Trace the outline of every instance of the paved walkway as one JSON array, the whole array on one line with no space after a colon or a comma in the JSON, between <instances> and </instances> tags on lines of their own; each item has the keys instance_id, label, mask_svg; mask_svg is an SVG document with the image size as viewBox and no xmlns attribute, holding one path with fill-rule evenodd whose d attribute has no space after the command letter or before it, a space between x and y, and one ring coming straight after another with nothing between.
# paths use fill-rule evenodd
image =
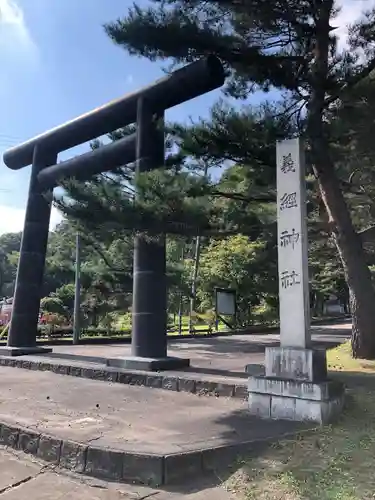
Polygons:
<instances>
[{"instance_id":1,"label":"paved walkway","mask_svg":"<svg viewBox=\"0 0 375 500\"><path fill-rule=\"evenodd\" d=\"M238 453L258 450L264 440L274 440L309 426L290 421L271 421L258 419L248 414L245 401L235 398L203 396L171 391L55 374L48 371L37 371L5 367L0 367L0 442L25 451L66 468L96 477L126 481L135 480L143 484L161 485L180 483L214 469L223 461L231 462Z\"/></svg>"},{"instance_id":2,"label":"paved walkway","mask_svg":"<svg viewBox=\"0 0 375 500\"><path fill-rule=\"evenodd\" d=\"M300 427L294 423L257 420L247 414L245 401L236 398L200 396L191 394L61 375L47 371L25 370L0 366L0 423L9 423L7 440L14 424L35 432L35 440L39 433L61 440L77 441L87 448L84 468L88 466L91 448L91 467L95 461L93 457L98 449L113 450L117 453L156 454L164 453L163 457L199 454L198 461L200 465L205 450L246 443L265 438L277 438ZM190 472L189 487L158 490L107 483L93 483L87 478L65 472L54 465L47 466L0 448L0 494L9 499L39 500L60 498L100 500L127 498L144 498L155 497L159 500L178 498L227 500L232 497L217 485L218 481L206 477L206 483L199 482L191 462L175 462L185 476ZM238 335L206 339L201 338L171 343L169 354L188 357L193 361L188 376L246 383L245 365L252 364L255 370L262 368L265 346L279 343L278 335ZM107 357L120 357L129 353L129 346L117 345L102 346L55 346L53 355L31 356L23 358L63 363L78 355L81 364L92 367L102 366ZM350 324L314 327L314 342L327 346L345 341L350 333ZM32 434L22 435L23 442L22 449L36 447ZM2 442L11 442L4 439L4 428L0 427ZM21 433L17 430L16 442L21 441ZM169 469L163 464L165 475Z\"/></svg>"},{"instance_id":3,"label":"paved walkway","mask_svg":"<svg viewBox=\"0 0 375 500\"><path fill-rule=\"evenodd\" d=\"M168 454L236 443L271 436L294 428L294 424L286 422L281 423L259 420L248 415L245 402L232 398L218 398L112 383L35 371L0 367L0 420L46 433L62 439L70 439L77 442L139 453L143 452Z\"/></svg>"},{"instance_id":4,"label":"paved walkway","mask_svg":"<svg viewBox=\"0 0 375 500\"><path fill-rule=\"evenodd\" d=\"M249 335L239 335L205 338L196 338L170 342L168 346L168 355L191 359L191 367L180 371L204 380L211 380L234 383L239 383L238 379L247 379L247 374L244 369L248 365L253 365L253 374L263 371L265 346L279 345L280 339L279 334ZM118 344L109 345L74 345L54 346L52 356L47 355L42 357L45 361L50 356L56 360L73 359L92 363L98 366L105 363L106 358L120 358L130 355L130 345ZM351 329L351 322L333 325L312 327L312 339L315 344L328 347L345 341L350 337Z\"/></svg>"},{"instance_id":5,"label":"paved walkway","mask_svg":"<svg viewBox=\"0 0 375 500\"><path fill-rule=\"evenodd\" d=\"M48 466L20 452L10 451L0 447L0 499L9 500L66 500L67 497L71 500L143 500L147 499L162 500L230 500L234 498L217 483L221 482L216 478L208 477L204 480L198 480L184 488L173 488L158 490L140 486L111 483L85 477L59 470L52 466Z\"/></svg>"}]
</instances>

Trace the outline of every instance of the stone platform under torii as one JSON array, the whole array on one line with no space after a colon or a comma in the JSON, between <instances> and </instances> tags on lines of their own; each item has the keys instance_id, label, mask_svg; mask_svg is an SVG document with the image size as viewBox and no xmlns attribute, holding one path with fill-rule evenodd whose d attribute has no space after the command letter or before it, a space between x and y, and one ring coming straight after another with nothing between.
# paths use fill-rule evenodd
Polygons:
<instances>
[{"instance_id":1,"label":"stone platform under torii","mask_svg":"<svg viewBox=\"0 0 375 500\"><path fill-rule=\"evenodd\" d=\"M298 138L277 143L277 183L278 251L280 319L280 347L267 347L265 353L265 376L250 376L248 380L249 402L249 413L265 418L302 421L307 420L323 423L331 421L341 412L344 402L344 386L340 382L328 380L326 354L324 349L313 349L311 343L310 320L310 303L308 269L308 253L305 172L303 146Z\"/></svg>"}]
</instances>

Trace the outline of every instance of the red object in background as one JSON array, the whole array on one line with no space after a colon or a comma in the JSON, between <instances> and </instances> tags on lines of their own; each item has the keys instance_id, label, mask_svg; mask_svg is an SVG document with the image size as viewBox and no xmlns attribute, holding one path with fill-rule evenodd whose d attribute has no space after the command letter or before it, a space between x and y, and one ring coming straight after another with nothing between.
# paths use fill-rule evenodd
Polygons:
<instances>
[{"instance_id":1,"label":"red object in background","mask_svg":"<svg viewBox=\"0 0 375 500\"><path fill-rule=\"evenodd\" d=\"M42 314L40 314L39 317L39 324L43 324L42 325L46 324L47 320L46 322L46 317Z\"/></svg>"},{"instance_id":2,"label":"red object in background","mask_svg":"<svg viewBox=\"0 0 375 500\"><path fill-rule=\"evenodd\" d=\"M13 305L12 303L8 304L3 302L0 302L0 326L6 326L9 322L11 319L12 315ZM46 325L47 321L46 317L41 313L39 315L39 319L38 323L41 325Z\"/></svg>"},{"instance_id":3,"label":"red object in background","mask_svg":"<svg viewBox=\"0 0 375 500\"><path fill-rule=\"evenodd\" d=\"M11 304L5 304L7 303L0 305L0 326L4 326L8 324L10 322L12 311L13 305Z\"/></svg>"},{"instance_id":4,"label":"red object in background","mask_svg":"<svg viewBox=\"0 0 375 500\"><path fill-rule=\"evenodd\" d=\"M0 302L0 326L4 326L8 324L10 322L13 306L12 302L8 303ZM46 324L46 319L44 315L43 314L39 314L39 319L38 323L41 324ZM11 300L13 299L9 299L7 300Z\"/></svg>"}]
</instances>

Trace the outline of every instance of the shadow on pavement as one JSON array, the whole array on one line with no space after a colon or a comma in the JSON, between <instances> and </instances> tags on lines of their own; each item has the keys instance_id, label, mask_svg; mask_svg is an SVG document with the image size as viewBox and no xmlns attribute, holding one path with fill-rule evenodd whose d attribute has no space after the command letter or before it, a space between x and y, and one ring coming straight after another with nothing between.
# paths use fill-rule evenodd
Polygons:
<instances>
[{"instance_id":1,"label":"shadow on pavement","mask_svg":"<svg viewBox=\"0 0 375 500\"><path fill-rule=\"evenodd\" d=\"M370 373L346 371L329 371L329 377L335 380L339 380L345 384L349 389L354 389L357 387L375 390L375 373Z\"/></svg>"},{"instance_id":2,"label":"shadow on pavement","mask_svg":"<svg viewBox=\"0 0 375 500\"><path fill-rule=\"evenodd\" d=\"M226 448L219 453L214 452L210 465L212 471L207 473L204 477L186 477L186 481L162 486L163 491L181 494L192 494L202 491L202 500L204 496L204 490L219 486L223 483L240 467L243 457L256 456L263 453L272 443L282 439L294 438L296 433L315 428L316 424L305 424L282 420L263 420L249 415L246 410L237 410L219 418L214 422L224 428L220 436L220 440Z\"/></svg>"}]
</instances>

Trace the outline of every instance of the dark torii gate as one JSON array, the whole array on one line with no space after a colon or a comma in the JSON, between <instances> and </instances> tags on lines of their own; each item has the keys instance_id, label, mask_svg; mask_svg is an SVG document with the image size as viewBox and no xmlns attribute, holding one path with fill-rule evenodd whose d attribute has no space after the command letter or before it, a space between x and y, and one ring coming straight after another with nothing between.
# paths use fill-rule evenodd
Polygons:
<instances>
[{"instance_id":1,"label":"dark torii gate","mask_svg":"<svg viewBox=\"0 0 375 500\"><path fill-rule=\"evenodd\" d=\"M37 329L51 211L51 206L52 190L63 179L69 177L85 180L96 174L125 165L136 160L136 169L140 172L160 167L164 162L164 131L158 125L166 110L222 86L225 79L224 69L219 59L211 55L180 69L148 86L44 133L5 152L3 157L4 163L14 171L32 164L32 169L17 274L12 315L7 346L0 349L0 354L15 356L47 351L36 344ZM177 368L186 365L190 361L167 357L167 305L165 237L156 242L136 235L134 247L132 357L119 360L108 360L108 364L132 368L147 369ZM137 128L133 135L66 161L57 164L58 153L136 122Z\"/></svg>"}]
</instances>

